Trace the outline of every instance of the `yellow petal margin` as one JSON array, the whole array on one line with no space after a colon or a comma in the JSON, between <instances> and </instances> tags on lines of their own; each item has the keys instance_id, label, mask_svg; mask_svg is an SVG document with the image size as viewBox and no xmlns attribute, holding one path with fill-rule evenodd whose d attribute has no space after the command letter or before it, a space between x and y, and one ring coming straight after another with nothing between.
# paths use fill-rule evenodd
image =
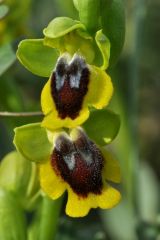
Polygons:
<instances>
[{"instance_id":1,"label":"yellow petal margin","mask_svg":"<svg viewBox=\"0 0 160 240\"><path fill-rule=\"evenodd\" d=\"M68 117L64 119L59 118L58 116L58 112L53 109L53 111L49 114L45 116L41 124L42 126L52 131L56 129L64 127L73 128L78 126L82 124L89 116L89 112L88 108L83 108L80 112L79 116L73 120L72 119Z\"/></svg>"},{"instance_id":2,"label":"yellow petal margin","mask_svg":"<svg viewBox=\"0 0 160 240\"><path fill-rule=\"evenodd\" d=\"M89 85L89 90L84 101L98 109L102 109L103 107L107 106L113 94L113 87L110 76L104 71L99 68L95 66L89 66L90 72L91 73Z\"/></svg>"},{"instance_id":3,"label":"yellow petal margin","mask_svg":"<svg viewBox=\"0 0 160 240\"><path fill-rule=\"evenodd\" d=\"M45 85L42 91L41 96L41 104L42 110L45 115L49 113L53 110L54 107L55 109L55 105L51 95L51 80L49 79Z\"/></svg>"},{"instance_id":4,"label":"yellow petal margin","mask_svg":"<svg viewBox=\"0 0 160 240\"><path fill-rule=\"evenodd\" d=\"M46 161L44 164L40 164L39 167L39 172L40 184L42 189L50 198L55 199L59 198L64 192L66 189L66 184L61 178L61 177L56 175L54 169L53 170L50 161Z\"/></svg>"},{"instance_id":5,"label":"yellow petal margin","mask_svg":"<svg viewBox=\"0 0 160 240\"><path fill-rule=\"evenodd\" d=\"M95 208L99 207L103 209L108 209L113 207L117 204L118 204L121 198L121 196L119 192L117 190L110 186L106 184L105 184L103 188L102 193L99 195L94 194L90 193L86 198L80 197L74 193L70 187L68 187L68 201L66 207L66 214L72 217L82 217L86 216L91 208Z\"/></svg>"}]
</instances>

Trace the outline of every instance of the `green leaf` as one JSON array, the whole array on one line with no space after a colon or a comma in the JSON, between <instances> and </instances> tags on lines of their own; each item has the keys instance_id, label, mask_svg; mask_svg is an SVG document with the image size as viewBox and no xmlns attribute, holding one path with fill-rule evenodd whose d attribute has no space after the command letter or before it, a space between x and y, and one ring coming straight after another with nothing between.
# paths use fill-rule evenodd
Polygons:
<instances>
[{"instance_id":1,"label":"green leaf","mask_svg":"<svg viewBox=\"0 0 160 240\"><path fill-rule=\"evenodd\" d=\"M28 39L20 42L17 52L17 56L19 60L28 70L37 75L44 77L49 77L54 68L55 65L59 54L58 50L54 49L44 45L43 43L43 39Z\"/></svg>"},{"instance_id":2,"label":"green leaf","mask_svg":"<svg viewBox=\"0 0 160 240\"><path fill-rule=\"evenodd\" d=\"M105 109L101 110L94 110L90 113L90 117L89 118L83 125L83 127L90 138L98 144L102 146L103 146L112 142L118 133L120 126L120 120L119 115L116 114L109 110Z\"/></svg>"},{"instance_id":3,"label":"green leaf","mask_svg":"<svg viewBox=\"0 0 160 240\"><path fill-rule=\"evenodd\" d=\"M98 30L100 31L97 31L95 38L97 44L99 48L99 49L101 52L103 59L103 65L101 67L102 70L106 70L107 69L109 65L110 51L110 42L108 38L102 33L102 30Z\"/></svg>"},{"instance_id":4,"label":"green leaf","mask_svg":"<svg viewBox=\"0 0 160 240\"><path fill-rule=\"evenodd\" d=\"M43 32L45 36L45 37L50 38L58 38L63 36L72 31L76 29L86 29L84 25L80 22L67 17L58 17L54 19L53 19L46 28L45 28Z\"/></svg>"},{"instance_id":5,"label":"green leaf","mask_svg":"<svg viewBox=\"0 0 160 240\"><path fill-rule=\"evenodd\" d=\"M101 0L101 21L104 34L109 38L111 45L111 53L110 62L109 64L111 67L116 63L119 56L122 50L124 42L125 34L125 5L124 0L113 0L111 1Z\"/></svg>"},{"instance_id":6,"label":"green leaf","mask_svg":"<svg viewBox=\"0 0 160 240\"><path fill-rule=\"evenodd\" d=\"M4 189L0 188L0 239L3 240L27 240L27 229L26 225L25 216L22 210L16 195L14 195L10 192L9 192Z\"/></svg>"},{"instance_id":7,"label":"green leaf","mask_svg":"<svg viewBox=\"0 0 160 240\"><path fill-rule=\"evenodd\" d=\"M12 49L10 44L4 44L6 45L2 45L0 48L0 76L13 64L16 59L16 56L13 50Z\"/></svg>"},{"instance_id":8,"label":"green leaf","mask_svg":"<svg viewBox=\"0 0 160 240\"><path fill-rule=\"evenodd\" d=\"M50 155L51 149L52 151L52 146L48 139L46 129L41 127L40 123L33 123L35 124L30 124L15 128L15 132L14 143L17 149L23 156L31 161L37 162L41 162L46 160Z\"/></svg>"},{"instance_id":9,"label":"green leaf","mask_svg":"<svg viewBox=\"0 0 160 240\"><path fill-rule=\"evenodd\" d=\"M9 10L8 6L3 4L1 5L0 6L0 20L6 16Z\"/></svg>"}]
</instances>

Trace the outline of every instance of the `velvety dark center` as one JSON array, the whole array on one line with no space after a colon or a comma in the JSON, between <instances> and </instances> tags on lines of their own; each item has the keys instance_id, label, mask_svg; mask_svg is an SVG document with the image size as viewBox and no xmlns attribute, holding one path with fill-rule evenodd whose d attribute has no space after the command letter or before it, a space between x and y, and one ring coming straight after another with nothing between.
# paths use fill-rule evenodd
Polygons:
<instances>
[{"instance_id":1,"label":"velvety dark center","mask_svg":"<svg viewBox=\"0 0 160 240\"><path fill-rule=\"evenodd\" d=\"M78 56L77 56L72 59L72 61L68 64L65 58L64 57L60 58L58 62L55 70L52 75L51 80L51 94L53 99L60 118L63 119L67 117L74 119L78 116L80 111L82 107L84 97L86 94L88 90L89 76L89 71L84 59Z\"/></svg>"},{"instance_id":2,"label":"velvety dark center","mask_svg":"<svg viewBox=\"0 0 160 240\"><path fill-rule=\"evenodd\" d=\"M102 189L102 175L103 161L103 157L100 151L94 143L87 138L85 134L81 133L76 141L72 142L70 139L63 136L60 136L56 141L55 147L51 157L51 162L52 166L58 175L59 175L68 183L75 193L83 197L87 197L88 193L100 194Z\"/></svg>"}]
</instances>

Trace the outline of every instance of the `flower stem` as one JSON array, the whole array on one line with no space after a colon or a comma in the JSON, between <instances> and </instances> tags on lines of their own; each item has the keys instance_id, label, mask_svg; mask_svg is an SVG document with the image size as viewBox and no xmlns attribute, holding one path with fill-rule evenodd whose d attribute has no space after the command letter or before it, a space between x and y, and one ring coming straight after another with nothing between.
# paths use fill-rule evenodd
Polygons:
<instances>
[{"instance_id":1,"label":"flower stem","mask_svg":"<svg viewBox=\"0 0 160 240\"><path fill-rule=\"evenodd\" d=\"M41 111L33 112L13 112L3 111L5 112L0 112L0 117L26 117L39 116L43 116L43 113Z\"/></svg>"},{"instance_id":2,"label":"flower stem","mask_svg":"<svg viewBox=\"0 0 160 240\"><path fill-rule=\"evenodd\" d=\"M63 198L59 198L59 199L54 201L45 196L44 196L42 204L41 216L39 234L39 240L54 240L56 235L58 223L60 211L61 210L62 202Z\"/></svg>"}]
</instances>

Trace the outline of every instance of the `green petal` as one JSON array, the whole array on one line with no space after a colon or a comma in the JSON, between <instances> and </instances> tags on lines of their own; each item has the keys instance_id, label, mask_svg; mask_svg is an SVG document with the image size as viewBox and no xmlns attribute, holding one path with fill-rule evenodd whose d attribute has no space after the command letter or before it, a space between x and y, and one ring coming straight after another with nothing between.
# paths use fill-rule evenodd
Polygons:
<instances>
[{"instance_id":1,"label":"green petal","mask_svg":"<svg viewBox=\"0 0 160 240\"><path fill-rule=\"evenodd\" d=\"M74 30L80 28L85 30L85 26L80 22L67 17L58 17L54 19L49 23L49 25L44 30L43 32L45 36L45 37L50 38L57 38L61 37Z\"/></svg>"},{"instance_id":2,"label":"green petal","mask_svg":"<svg viewBox=\"0 0 160 240\"><path fill-rule=\"evenodd\" d=\"M98 30L100 31L97 31L95 38L97 44L102 55L103 59L103 65L101 67L102 70L106 70L107 69L109 65L110 51L110 42L108 38L102 33L102 30Z\"/></svg>"},{"instance_id":3,"label":"green petal","mask_svg":"<svg viewBox=\"0 0 160 240\"><path fill-rule=\"evenodd\" d=\"M28 70L37 75L44 77L49 77L54 68L55 65L58 57L59 56L59 52L57 50L44 45L43 43L43 39L28 39L20 42L17 52L17 56L19 60Z\"/></svg>"},{"instance_id":4,"label":"green petal","mask_svg":"<svg viewBox=\"0 0 160 240\"><path fill-rule=\"evenodd\" d=\"M15 128L15 132L14 143L17 149L23 156L31 161L37 162L41 162L46 160L49 156L52 148L52 146L49 141L47 135L46 129L41 127L40 124L41 123L33 123L35 124L30 124Z\"/></svg>"},{"instance_id":5,"label":"green petal","mask_svg":"<svg viewBox=\"0 0 160 240\"><path fill-rule=\"evenodd\" d=\"M83 124L83 128L84 128L88 136L99 145L103 146L112 142L118 133L120 126L120 120L119 115L116 114L109 110L105 109L101 110L95 110L91 111L89 119Z\"/></svg>"}]
</instances>

